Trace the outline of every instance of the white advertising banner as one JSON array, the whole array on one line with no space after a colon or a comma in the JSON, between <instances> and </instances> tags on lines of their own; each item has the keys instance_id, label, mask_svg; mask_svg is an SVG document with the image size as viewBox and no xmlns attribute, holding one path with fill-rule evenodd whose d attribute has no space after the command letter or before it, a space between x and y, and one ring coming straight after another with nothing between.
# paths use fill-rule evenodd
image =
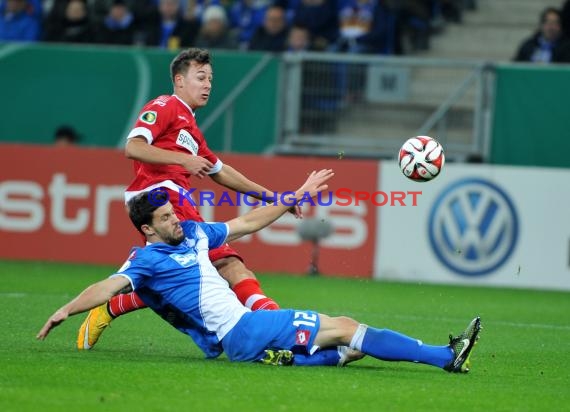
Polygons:
<instances>
[{"instance_id":1,"label":"white advertising banner","mask_svg":"<svg viewBox=\"0 0 570 412\"><path fill-rule=\"evenodd\" d=\"M383 279L424 282L570 290L570 170L562 169L531 168L469 164L447 164L441 174L435 180L424 183L416 183L405 178L395 162L381 162L379 170L379 190L388 194L396 192L418 192L415 207L409 194L404 202L392 202L378 208L377 229L378 238L376 249L374 277Z\"/></svg>"}]
</instances>

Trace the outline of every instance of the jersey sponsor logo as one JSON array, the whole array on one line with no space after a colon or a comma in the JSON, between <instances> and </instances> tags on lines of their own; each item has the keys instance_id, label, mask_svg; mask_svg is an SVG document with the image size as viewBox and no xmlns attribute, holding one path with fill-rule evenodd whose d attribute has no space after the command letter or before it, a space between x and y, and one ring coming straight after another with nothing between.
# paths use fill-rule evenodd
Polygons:
<instances>
[{"instance_id":1,"label":"jersey sponsor logo","mask_svg":"<svg viewBox=\"0 0 570 412\"><path fill-rule=\"evenodd\" d=\"M192 253L188 254L179 254L175 253L169 255L170 257L183 267L188 267L195 263L197 259L196 255Z\"/></svg>"},{"instance_id":2,"label":"jersey sponsor logo","mask_svg":"<svg viewBox=\"0 0 570 412\"><path fill-rule=\"evenodd\" d=\"M296 345L300 345L304 346L308 345L310 337L310 331L306 330L298 330L296 333Z\"/></svg>"},{"instance_id":3,"label":"jersey sponsor logo","mask_svg":"<svg viewBox=\"0 0 570 412\"><path fill-rule=\"evenodd\" d=\"M189 151L194 155L197 155L198 151L198 145L190 133L183 129L179 132L176 144L185 148Z\"/></svg>"},{"instance_id":4,"label":"jersey sponsor logo","mask_svg":"<svg viewBox=\"0 0 570 412\"><path fill-rule=\"evenodd\" d=\"M157 112L153 111L146 111L139 116L139 120L150 125L151 125L155 124L157 117Z\"/></svg>"},{"instance_id":5,"label":"jersey sponsor logo","mask_svg":"<svg viewBox=\"0 0 570 412\"><path fill-rule=\"evenodd\" d=\"M452 271L462 275L477 276L490 274L505 263L514 251L518 238L519 226L517 214L513 203L505 191L494 183L483 179L467 178L458 181L446 188L433 205L429 221L429 237L432 248L439 260Z\"/></svg>"}]
</instances>

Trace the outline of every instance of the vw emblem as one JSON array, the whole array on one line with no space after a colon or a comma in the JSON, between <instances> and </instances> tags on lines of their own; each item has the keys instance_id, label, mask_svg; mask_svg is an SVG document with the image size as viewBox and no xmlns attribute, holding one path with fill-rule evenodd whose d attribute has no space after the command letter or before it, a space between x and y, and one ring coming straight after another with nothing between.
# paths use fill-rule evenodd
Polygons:
<instances>
[{"instance_id":1,"label":"vw emblem","mask_svg":"<svg viewBox=\"0 0 570 412\"><path fill-rule=\"evenodd\" d=\"M468 178L456 182L444 190L433 205L429 220L429 234L431 246L439 259L444 265L453 271L463 275L476 276L488 274L503 265L514 250L518 236L518 220L516 211L512 202L504 191L495 184L485 180L476 178Z\"/></svg>"}]
</instances>

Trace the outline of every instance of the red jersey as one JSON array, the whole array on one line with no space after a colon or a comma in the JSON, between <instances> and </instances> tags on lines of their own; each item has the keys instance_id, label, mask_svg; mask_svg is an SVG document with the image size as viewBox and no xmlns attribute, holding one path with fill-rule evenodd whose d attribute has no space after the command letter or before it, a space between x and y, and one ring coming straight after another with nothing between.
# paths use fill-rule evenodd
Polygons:
<instances>
[{"instance_id":1,"label":"red jersey","mask_svg":"<svg viewBox=\"0 0 570 412\"><path fill-rule=\"evenodd\" d=\"M148 143L163 149L193 155L197 155L205 158L215 165L209 174L218 173L224 165L208 147L202 133L198 127L192 109L175 95L162 95L147 103L140 112L136 123L127 138L142 136L146 139ZM134 160L134 166L135 178L127 188L126 201L139 192L159 187L166 187L177 192L181 187L185 190L190 190L190 174L183 166L151 164Z\"/></svg>"}]
</instances>

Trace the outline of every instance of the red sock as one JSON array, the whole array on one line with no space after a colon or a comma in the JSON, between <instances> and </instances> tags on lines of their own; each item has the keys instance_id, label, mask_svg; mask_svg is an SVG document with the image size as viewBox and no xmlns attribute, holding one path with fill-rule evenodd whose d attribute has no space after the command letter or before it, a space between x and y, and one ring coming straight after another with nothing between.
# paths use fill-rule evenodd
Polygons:
<instances>
[{"instance_id":1,"label":"red sock","mask_svg":"<svg viewBox=\"0 0 570 412\"><path fill-rule=\"evenodd\" d=\"M119 294L114 296L109 300L108 305L108 309L110 314L115 318L124 314L140 309L148 307L145 304L135 292L124 294Z\"/></svg>"},{"instance_id":2,"label":"red sock","mask_svg":"<svg viewBox=\"0 0 570 412\"><path fill-rule=\"evenodd\" d=\"M241 281L236 284L233 289L241 303L245 306L255 311L260 309L271 310L275 310L279 309L279 305L274 301L266 296L262 290L258 281L252 278L248 278Z\"/></svg>"}]
</instances>

